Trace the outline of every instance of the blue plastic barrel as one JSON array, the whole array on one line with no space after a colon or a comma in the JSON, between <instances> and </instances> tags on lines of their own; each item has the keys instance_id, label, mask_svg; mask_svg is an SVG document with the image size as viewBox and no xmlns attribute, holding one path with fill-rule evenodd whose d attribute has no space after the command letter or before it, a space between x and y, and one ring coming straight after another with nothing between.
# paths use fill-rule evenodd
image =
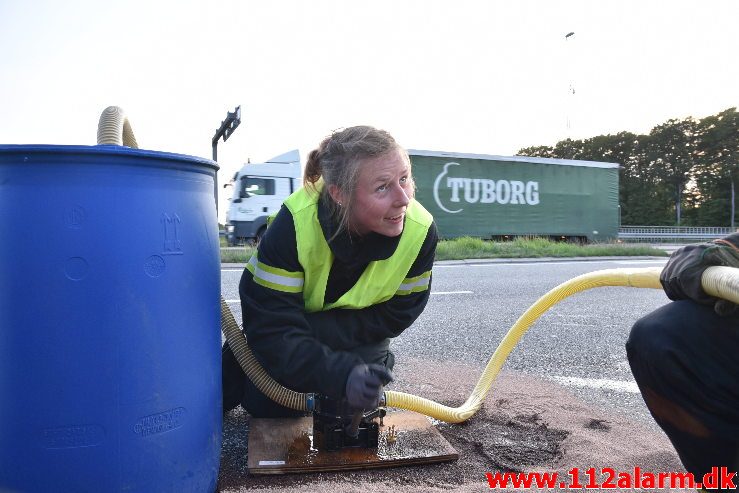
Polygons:
<instances>
[{"instance_id":1,"label":"blue plastic barrel","mask_svg":"<svg viewBox=\"0 0 739 493\"><path fill-rule=\"evenodd\" d=\"M216 487L221 447L220 286L219 240L214 197L215 162L182 155L109 146L78 146L4 145L0 147L0 413L0 491L43 492L213 492Z\"/></svg>"}]
</instances>

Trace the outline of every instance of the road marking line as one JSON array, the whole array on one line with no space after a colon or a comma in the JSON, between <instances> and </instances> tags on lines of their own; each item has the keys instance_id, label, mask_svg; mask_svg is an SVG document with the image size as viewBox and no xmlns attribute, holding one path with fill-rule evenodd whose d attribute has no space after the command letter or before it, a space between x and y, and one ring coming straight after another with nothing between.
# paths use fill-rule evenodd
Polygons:
<instances>
[{"instance_id":1,"label":"road marking line","mask_svg":"<svg viewBox=\"0 0 739 493\"><path fill-rule=\"evenodd\" d=\"M439 295L458 294L474 294L474 292L470 291L450 291L446 292L431 292L431 295ZM236 299L234 300L224 300L228 303L240 303L240 300Z\"/></svg>"},{"instance_id":2,"label":"road marking line","mask_svg":"<svg viewBox=\"0 0 739 493\"><path fill-rule=\"evenodd\" d=\"M583 262L576 261L562 262L558 261L552 262L546 261L548 262L502 262L498 263L494 262L469 263L449 264L442 264L434 265L434 268L443 268L466 267L485 267L516 266L546 265L569 265Z\"/></svg>"},{"instance_id":3,"label":"road marking line","mask_svg":"<svg viewBox=\"0 0 739 493\"><path fill-rule=\"evenodd\" d=\"M640 264L647 263L661 264L667 262L667 257L663 260L641 259L620 261L616 260L590 260L582 261L578 260L568 261L553 261L531 262L492 262L445 264L435 264L434 268L474 267L498 267L505 266L509 267L520 266L531 266L536 265L540 266L551 265L567 265L593 263L591 264L604 263L629 264Z\"/></svg>"},{"instance_id":4,"label":"road marking line","mask_svg":"<svg viewBox=\"0 0 739 493\"><path fill-rule=\"evenodd\" d=\"M661 265L667 262L667 258L663 260L646 260L620 261L616 261L613 263L620 264L657 264Z\"/></svg>"},{"instance_id":5,"label":"road marking line","mask_svg":"<svg viewBox=\"0 0 739 493\"><path fill-rule=\"evenodd\" d=\"M581 387L588 387L598 389L602 389L613 390L618 392L633 393L639 393L640 391L635 381L625 381L606 379L598 379L560 376L549 376L548 378L568 386Z\"/></svg>"},{"instance_id":6,"label":"road marking line","mask_svg":"<svg viewBox=\"0 0 739 493\"><path fill-rule=\"evenodd\" d=\"M487 267L510 266L552 265L567 265L579 263L583 263L583 261L548 261L544 262L510 262L470 263L448 264L435 264L434 268L472 267ZM615 260L587 261L595 263L635 264L661 264L666 263L668 259L666 258L663 260L642 259L630 260L625 260L619 261ZM237 269L230 268L226 269L221 269L221 272L243 272L243 269Z\"/></svg>"}]
</instances>

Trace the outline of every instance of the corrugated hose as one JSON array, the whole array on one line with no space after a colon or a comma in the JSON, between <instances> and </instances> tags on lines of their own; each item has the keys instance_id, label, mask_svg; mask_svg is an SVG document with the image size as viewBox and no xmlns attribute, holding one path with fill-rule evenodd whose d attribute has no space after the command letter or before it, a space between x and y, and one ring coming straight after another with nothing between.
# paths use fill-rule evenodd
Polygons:
<instances>
[{"instance_id":1,"label":"corrugated hose","mask_svg":"<svg viewBox=\"0 0 739 493\"><path fill-rule=\"evenodd\" d=\"M478 411L499 372L508 356L523 335L543 313L557 303L576 293L597 287L614 286L661 289L659 278L661 268L621 268L596 271L578 276L555 287L534 303L511 327L488 362L482 374L468 399L460 407L452 408L424 398L400 392L385 391L385 405L419 412L440 420L452 423L458 423L467 420ZM739 303L739 269L728 267L709 267L704 273L701 281L704 289L710 295Z\"/></svg>"}]
</instances>

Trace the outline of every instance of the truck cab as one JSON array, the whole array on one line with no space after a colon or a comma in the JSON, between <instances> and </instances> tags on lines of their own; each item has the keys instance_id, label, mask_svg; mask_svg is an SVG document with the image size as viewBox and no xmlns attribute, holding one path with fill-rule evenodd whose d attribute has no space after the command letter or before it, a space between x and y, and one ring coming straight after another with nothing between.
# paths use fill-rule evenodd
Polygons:
<instances>
[{"instance_id":1,"label":"truck cab","mask_svg":"<svg viewBox=\"0 0 739 493\"><path fill-rule=\"evenodd\" d=\"M266 229L268 217L278 211L283 201L302 184L299 150L292 150L261 163L246 163L232 178L233 193L226 217L226 238L229 246L234 246L244 242L258 242Z\"/></svg>"}]
</instances>

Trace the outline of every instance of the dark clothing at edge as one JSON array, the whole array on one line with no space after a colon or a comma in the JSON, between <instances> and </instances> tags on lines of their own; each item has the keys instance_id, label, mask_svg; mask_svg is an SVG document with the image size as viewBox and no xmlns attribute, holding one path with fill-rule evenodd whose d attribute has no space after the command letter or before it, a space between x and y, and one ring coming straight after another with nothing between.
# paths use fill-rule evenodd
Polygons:
<instances>
[{"instance_id":1,"label":"dark clothing at edge","mask_svg":"<svg viewBox=\"0 0 739 493\"><path fill-rule=\"evenodd\" d=\"M700 276L707 265L702 265L708 248L722 247L723 262L720 257L714 264L734 266L734 258L739 259L739 233L709 244L690 246L675 252L663 271L662 283L669 298L675 300L642 318L634 325L626 345L628 360L643 397L652 415L671 441L687 471L692 472L697 482L714 467L725 467L730 471L739 471L739 309L720 317L714 307L715 301L700 289Z\"/></svg>"}]
</instances>

